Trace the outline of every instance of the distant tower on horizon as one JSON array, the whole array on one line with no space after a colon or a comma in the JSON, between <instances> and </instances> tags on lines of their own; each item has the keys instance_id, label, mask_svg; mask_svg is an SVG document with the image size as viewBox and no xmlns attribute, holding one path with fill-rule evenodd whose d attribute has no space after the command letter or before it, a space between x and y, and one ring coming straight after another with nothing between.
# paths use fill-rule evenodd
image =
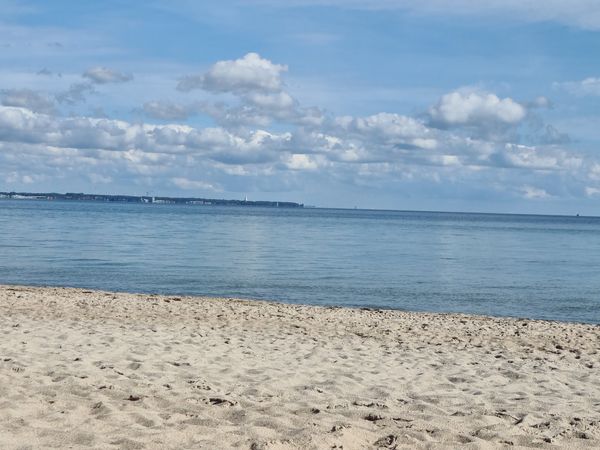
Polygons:
<instances>
[{"instance_id":1,"label":"distant tower on horizon","mask_svg":"<svg viewBox=\"0 0 600 450\"><path fill-rule=\"evenodd\" d=\"M247 194L246 196L245 194L244 201L244 202L248 202Z\"/></svg>"}]
</instances>

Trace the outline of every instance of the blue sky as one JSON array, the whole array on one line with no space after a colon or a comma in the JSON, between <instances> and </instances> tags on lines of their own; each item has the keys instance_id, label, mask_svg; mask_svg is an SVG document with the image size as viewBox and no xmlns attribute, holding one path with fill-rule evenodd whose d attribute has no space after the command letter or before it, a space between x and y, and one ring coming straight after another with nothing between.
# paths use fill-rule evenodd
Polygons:
<instances>
[{"instance_id":1,"label":"blue sky","mask_svg":"<svg viewBox=\"0 0 600 450\"><path fill-rule=\"evenodd\" d=\"M95 192L289 200L322 206L600 215L600 107L600 4L594 0L485 0L425 1L393 0L194 1L0 2L0 190Z\"/></svg>"}]
</instances>

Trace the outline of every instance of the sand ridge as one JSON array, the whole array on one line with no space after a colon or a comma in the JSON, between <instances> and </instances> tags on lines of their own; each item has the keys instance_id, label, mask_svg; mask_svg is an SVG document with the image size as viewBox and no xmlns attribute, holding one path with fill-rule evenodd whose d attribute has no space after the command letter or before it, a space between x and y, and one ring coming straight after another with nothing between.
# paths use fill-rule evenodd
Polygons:
<instances>
[{"instance_id":1,"label":"sand ridge","mask_svg":"<svg viewBox=\"0 0 600 450\"><path fill-rule=\"evenodd\" d=\"M0 286L0 449L49 448L156 449L185 448L300 449L427 448L600 448L600 326L461 315L303 306L254 301L116 293L77 289Z\"/></svg>"}]
</instances>

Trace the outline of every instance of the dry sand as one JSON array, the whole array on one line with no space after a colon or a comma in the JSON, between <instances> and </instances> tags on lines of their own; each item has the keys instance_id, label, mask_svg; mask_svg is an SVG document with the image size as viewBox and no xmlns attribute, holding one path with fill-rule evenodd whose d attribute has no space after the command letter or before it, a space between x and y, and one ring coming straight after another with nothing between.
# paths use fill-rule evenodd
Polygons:
<instances>
[{"instance_id":1,"label":"dry sand","mask_svg":"<svg viewBox=\"0 0 600 450\"><path fill-rule=\"evenodd\" d=\"M167 448L322 449L405 448L600 448L600 326L468 316L300 306L242 300L124 294L73 289L0 286L0 449L48 448L157 449Z\"/></svg>"}]
</instances>

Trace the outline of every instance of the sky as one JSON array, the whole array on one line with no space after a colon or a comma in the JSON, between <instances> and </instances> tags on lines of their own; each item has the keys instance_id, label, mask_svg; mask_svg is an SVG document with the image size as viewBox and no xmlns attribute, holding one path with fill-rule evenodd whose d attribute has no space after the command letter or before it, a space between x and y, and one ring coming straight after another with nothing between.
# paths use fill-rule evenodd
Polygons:
<instances>
[{"instance_id":1,"label":"sky","mask_svg":"<svg viewBox=\"0 0 600 450\"><path fill-rule=\"evenodd\" d=\"M116 193L291 201L324 207L600 215L600 2L593 0L377 0L115 1L0 1L0 191Z\"/></svg>"}]
</instances>

